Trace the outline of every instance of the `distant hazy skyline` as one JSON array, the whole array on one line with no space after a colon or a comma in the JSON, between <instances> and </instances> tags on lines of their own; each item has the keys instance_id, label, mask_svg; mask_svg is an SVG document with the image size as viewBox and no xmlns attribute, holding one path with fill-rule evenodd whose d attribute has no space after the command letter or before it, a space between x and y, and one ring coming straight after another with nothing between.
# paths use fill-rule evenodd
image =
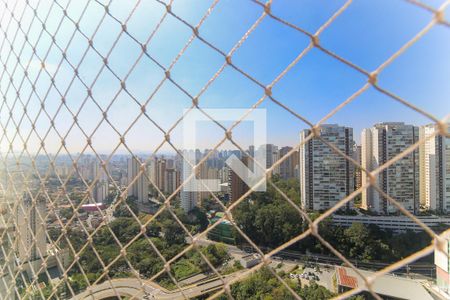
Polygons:
<instances>
[{"instance_id":1,"label":"distant hazy skyline","mask_svg":"<svg viewBox=\"0 0 450 300\"><path fill-rule=\"evenodd\" d=\"M320 45L370 72L374 70L426 26L433 18L432 14L402 0L354 1L320 36ZM385 69L378 77L379 85L440 119L450 114L450 31L448 27L436 25L421 39ZM366 77L318 49L311 49L273 88L273 97L314 124L365 84ZM311 42L307 36L267 16L232 57L233 64L266 85L279 75ZM355 140L359 141L360 131L378 122L397 121L418 125L432 123L429 119L377 91L370 88L326 122L353 127ZM250 1L238 0L221 0L199 29L200 36L227 54L263 12L262 7ZM264 95L263 89L230 67L226 68L199 99L199 105L204 108L249 108ZM196 38L171 71L171 79L192 95L197 95L201 89L223 64L224 58ZM273 14L312 33L328 20L346 1L305 0L301 1L274 0L272 6ZM191 36L192 30L169 14L147 47L151 56L167 68ZM165 130L169 129L192 101L172 83L167 80L145 108L148 115ZM307 125L273 102L266 100L259 107L267 109L268 143L293 146L300 141L299 134ZM165 74L149 57L143 56L127 79L126 87L139 103L145 103ZM146 40L165 11L164 6L154 1L141 1L132 17L126 23L126 30L141 43ZM149 154L165 137L146 117L141 117L124 138L131 150ZM108 58L108 65L121 79L126 75L142 50L129 36L123 34ZM87 95L86 89L77 78L66 93L74 72L67 62L63 62L55 77L55 85L64 93L67 106L76 112ZM122 135L142 110L138 104L122 91L108 112L108 119ZM104 110L120 88L120 83L106 67L101 73L92 89L92 96ZM213 1L199 0L173 1L172 10L176 15L193 25L197 24ZM121 29L120 25L107 15L93 40L93 46L105 57ZM120 136L104 121L92 138L92 145L100 153L108 154L120 142ZM103 58L90 49L78 69L81 79L90 86L103 63ZM103 112L89 98L78 117L79 124L88 135L96 128ZM84 16L79 23L79 29L89 37L106 11L96 1L90 1ZM28 37L40 58L44 57L52 42L51 36L45 33L36 41L43 26L35 21ZM223 130L212 124L201 128L197 135L200 139L199 148L212 148L223 136ZM76 33L65 55L73 66L77 66L89 43L81 34ZM20 89L20 100L25 103L29 100L26 112L35 120L41 104L35 94L30 97L31 85L25 80ZM32 56L32 48L27 44L21 53L21 63L25 66L31 61L28 71L31 81L35 79L41 66L38 56ZM109 8L111 14L124 23L137 1L113 1ZM65 141L70 153L80 152L87 143L80 130L74 127ZM65 19L55 37L56 43L62 48L66 48L75 26ZM17 61L14 56L8 57L10 46L0 33L0 63L7 65L8 72L12 72ZM9 77L5 73L0 80L0 93L10 108L15 101L17 92L9 85ZM55 119L55 128L64 135L71 127L72 117L63 106ZM248 147L252 132L250 124L244 123L236 128L233 135L244 148ZM54 4L45 27L53 36L63 15L61 8ZM46 97L45 108L50 116L54 116L62 99L53 87ZM45 62L48 71L53 75L62 57L60 51L53 45ZM8 123L9 109L5 105L0 108L0 124L7 127L7 138L14 138L15 124ZM51 83L48 75L42 73L36 84L36 93L43 99ZM61 143L53 128L45 141L45 149L51 153L56 152ZM70 1L67 14L74 19L78 19L87 1ZM42 112L35 123L37 131L42 138L50 126L50 120ZM26 118L21 121L19 132L26 139L31 130L31 124ZM24 108L18 101L12 110L14 121L19 124ZM52 1L45 0L37 10L41 19L45 19ZM170 137L173 143L181 150L181 129L179 125ZM28 140L28 147L31 152L41 144L34 132ZM14 85L18 88L23 76L23 69L19 67L14 74ZM21 28L27 28L32 19L32 11L27 9ZM15 53L19 53L24 40L20 32L14 43ZM19 151L23 148L23 142L16 137L12 146ZM13 41L16 24L11 24L8 33L8 40ZM0 152L8 151L8 142L4 137L0 146ZM422 1L436 7L445 1ZM15 17L22 15L22 7L16 7ZM126 153L126 149L121 145L118 153ZM64 6L68 1L57 1ZM2 31L8 24L1 24ZM33 6L38 1L29 1ZM171 150L166 146L161 151Z\"/></svg>"}]
</instances>

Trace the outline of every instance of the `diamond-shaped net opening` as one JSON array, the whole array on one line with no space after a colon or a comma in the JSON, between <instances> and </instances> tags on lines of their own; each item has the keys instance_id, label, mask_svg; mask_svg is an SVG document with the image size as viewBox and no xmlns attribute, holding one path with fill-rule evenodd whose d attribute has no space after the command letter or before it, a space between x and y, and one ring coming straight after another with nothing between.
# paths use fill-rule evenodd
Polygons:
<instances>
[{"instance_id":1,"label":"diamond-shaped net opening","mask_svg":"<svg viewBox=\"0 0 450 300\"><path fill-rule=\"evenodd\" d=\"M448 262L447 218L450 159L448 116L438 119L432 111L448 112L448 105L417 104L394 92L396 79L387 71L394 62L407 69L403 59L413 47L431 36L448 34L450 23L445 17L450 1L440 1L439 7L413 0L385 3L392 11L374 3L373 15L385 13L377 22L406 22L402 14L414 13L419 22L393 38L389 31L366 37L356 30L339 31L342 20L371 19L371 14L358 15L361 5L350 0L324 4L324 8L305 16L311 7L276 0L232 2L217 0L191 3L169 0L119 1L105 0L0 0L0 204L0 299L188 299L193 298L268 299L354 298L384 298L380 282L398 280L387 274L407 275L411 289L420 287L416 295L440 294L431 282L423 285L414 280L415 274L435 277L429 258L432 253ZM367 93L385 102L373 111L382 115L395 105L406 114L413 113L432 124L420 127L398 123L381 123L363 131L360 149L355 145L353 128L327 124L338 118L357 118L350 108L357 105L369 107L368 118L374 103L361 102ZM286 131L295 131L295 142L290 146L262 145L258 148L248 142L248 132L258 137L257 129L246 126L259 109L282 116L277 127L271 119L263 130L283 139ZM203 123L197 127L206 151L186 148L185 121L199 115ZM209 109L240 108L239 116L231 121ZM232 162L261 177L246 182ZM372 50L356 54L341 45L365 45ZM449 275L438 262L438 282ZM408 84L420 84L419 75L414 75ZM321 65L311 67L311 60L319 59ZM434 71L438 64L422 67ZM266 154L263 161L257 159L260 152ZM216 187L207 180L220 181ZM335 91L323 95L323 89ZM321 105L326 97L329 105Z\"/></svg>"}]
</instances>

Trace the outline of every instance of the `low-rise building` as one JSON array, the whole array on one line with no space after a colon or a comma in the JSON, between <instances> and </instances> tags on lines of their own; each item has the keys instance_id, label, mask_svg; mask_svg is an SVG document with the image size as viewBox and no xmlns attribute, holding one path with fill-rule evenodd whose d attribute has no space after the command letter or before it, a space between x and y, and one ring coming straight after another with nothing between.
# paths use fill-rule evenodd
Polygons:
<instances>
[{"instance_id":1,"label":"low-rise building","mask_svg":"<svg viewBox=\"0 0 450 300\"><path fill-rule=\"evenodd\" d=\"M98 212L105 209L106 207L107 206L103 203L91 203L87 204L83 204L81 207L84 211L89 212Z\"/></svg>"},{"instance_id":2,"label":"low-rise building","mask_svg":"<svg viewBox=\"0 0 450 300\"><path fill-rule=\"evenodd\" d=\"M349 227L355 222L364 224L365 225L376 225L382 229L395 231L396 232L401 232L409 230L416 231L416 232L423 231L423 228L411 219L405 216L387 216L383 215L381 216L359 215L354 216L352 215L337 215L337 214L332 217L333 224L337 226ZM450 226L450 217L444 217L432 215L433 216L416 216L416 218L429 227L438 227L444 225Z\"/></svg>"},{"instance_id":3,"label":"low-rise building","mask_svg":"<svg viewBox=\"0 0 450 300\"><path fill-rule=\"evenodd\" d=\"M245 268L251 268L261 262L261 257L257 254L248 254L250 255L243 256L240 260L241 265Z\"/></svg>"},{"instance_id":4,"label":"low-rise building","mask_svg":"<svg viewBox=\"0 0 450 300\"><path fill-rule=\"evenodd\" d=\"M438 292L448 299L450 299L450 264L449 260L450 254L449 250L450 248L450 240L448 236L444 245L443 253L442 251L435 250L434 255L435 264L436 268L436 284Z\"/></svg>"},{"instance_id":5,"label":"low-rise building","mask_svg":"<svg viewBox=\"0 0 450 300\"><path fill-rule=\"evenodd\" d=\"M372 290L383 299L388 300L433 300L434 298L430 295L421 282L412 279L390 275L384 275L377 278L373 283ZM366 295L370 299L372 298L366 285L362 278L351 268L339 266L335 267L336 273L336 287L338 293L342 293L352 289L361 288L362 290L361 294ZM374 275L373 272L362 270L358 270L363 277L367 278Z\"/></svg>"}]
</instances>

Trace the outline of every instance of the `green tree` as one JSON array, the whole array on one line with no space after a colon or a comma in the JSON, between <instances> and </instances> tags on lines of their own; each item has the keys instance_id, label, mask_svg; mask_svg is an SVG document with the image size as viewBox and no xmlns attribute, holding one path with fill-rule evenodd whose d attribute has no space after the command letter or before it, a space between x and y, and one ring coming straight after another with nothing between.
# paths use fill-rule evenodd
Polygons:
<instances>
[{"instance_id":1,"label":"green tree","mask_svg":"<svg viewBox=\"0 0 450 300\"><path fill-rule=\"evenodd\" d=\"M234 219L240 228L254 241L258 244L266 246L277 246L291 239L300 234L303 230L303 222L300 213L293 207L270 185L266 192L252 194L251 198L244 201L238 206L233 213ZM289 190L289 185L283 182L282 190ZM241 237L237 236L238 240Z\"/></svg>"},{"instance_id":2,"label":"green tree","mask_svg":"<svg viewBox=\"0 0 450 300\"><path fill-rule=\"evenodd\" d=\"M133 196L129 196L124 200L120 199L116 200L121 202L116 208L113 214L116 217L132 217L132 213L136 215L140 212L139 211L137 205L137 198Z\"/></svg>"},{"instance_id":3,"label":"green tree","mask_svg":"<svg viewBox=\"0 0 450 300\"><path fill-rule=\"evenodd\" d=\"M185 233L178 223L174 221L170 220L164 220L162 223L162 230L165 241L170 245L177 244L181 244L185 243Z\"/></svg>"},{"instance_id":4,"label":"green tree","mask_svg":"<svg viewBox=\"0 0 450 300\"><path fill-rule=\"evenodd\" d=\"M191 212L190 210L189 215L193 217L191 223L198 224L199 226L199 230L200 232L205 230L208 227L209 223L205 210L201 208L195 207Z\"/></svg>"},{"instance_id":5,"label":"green tree","mask_svg":"<svg viewBox=\"0 0 450 300\"><path fill-rule=\"evenodd\" d=\"M329 290L313 281L311 281L309 285L305 285L299 292L299 294L303 299L308 300L316 300L329 299L333 297L334 295Z\"/></svg>"},{"instance_id":6,"label":"green tree","mask_svg":"<svg viewBox=\"0 0 450 300\"><path fill-rule=\"evenodd\" d=\"M202 252L205 256L211 263L215 267L219 266L225 262L229 257L228 253L227 248L224 244L211 244L206 247L202 249Z\"/></svg>"}]
</instances>

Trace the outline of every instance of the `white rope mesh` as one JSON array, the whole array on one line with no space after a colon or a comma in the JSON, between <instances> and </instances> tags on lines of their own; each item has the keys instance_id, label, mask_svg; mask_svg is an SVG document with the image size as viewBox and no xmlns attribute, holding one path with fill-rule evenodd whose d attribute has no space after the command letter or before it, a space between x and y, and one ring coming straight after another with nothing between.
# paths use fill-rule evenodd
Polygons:
<instances>
[{"instance_id":1,"label":"white rope mesh","mask_svg":"<svg viewBox=\"0 0 450 300\"><path fill-rule=\"evenodd\" d=\"M207 39L203 32L220 1L214 0L202 13L199 23L191 24L182 13L174 9L173 0L135 1L120 15L112 10L113 1L92 0L78 2L69 0L41 1L1 0L0 5L0 91L2 98L0 109L2 178L0 190L5 201L1 237L1 280L6 289L2 299L95 299L105 295L138 299L156 297L153 288L161 288L161 277L173 286L173 292L180 298L192 297L191 291L183 286L173 273L174 264L184 256L197 253L218 284L209 290L211 299L223 294L232 299L231 286L265 266L296 300L302 298L271 265L272 258L295 243L312 236L363 279L364 285L338 295L336 299L344 299L367 289L375 299L382 299L373 290L374 280L431 253L443 245L442 238L377 185L375 176L396 162L419 148L426 140L422 139L373 171L366 170L354 159L320 136L320 127L341 110L371 88L424 117L437 126L436 135L449 136L446 126L448 118L440 120L422 108L395 94L378 83L377 77L392 63L433 28L441 26L448 30L450 23L443 15L450 2L446 1L437 9L419 1L403 1L430 13L429 23L373 71L366 70L322 45L319 38L352 4L352 0L347 1L313 33L280 17L271 9L272 1L252 1L260 12L259 16L228 52ZM259 182L227 207L215 193L209 192L213 200L225 214L195 237L178 215L174 204L180 191L196 174L191 174L173 191L166 194L148 174L151 160L168 148L185 160L183 150L171 139L185 117L197 108L223 131L223 136L194 167L199 169L221 147L228 142L244 153L243 147L232 135L234 129L264 103L269 103L291 115L311 129L311 134L266 170L268 185L276 191L308 225L308 229L292 239L265 253L234 221L233 213L263 180ZM373 187L403 214L420 226L432 239L431 245L378 271L367 277L319 233L318 225L369 187ZM302 145L313 138L319 139L336 153L367 174L369 181L313 220L272 180L272 172L299 150ZM314 49L365 76L366 82L316 123L310 121L272 94L272 89L300 62ZM307 46L278 74L267 85L233 62L233 57L267 18L309 39ZM206 92L230 68L256 85L261 95L241 118L227 128L208 114L203 98ZM245 241L262 257L261 262L247 270L226 275L204 254L201 241L223 221L228 221ZM195 42L222 57L223 62L206 83L193 93L182 80L175 80L171 73ZM157 95L168 83L188 100L189 109L169 126L162 125L152 116L150 107ZM192 32L187 40L168 65L149 50L156 37L170 19ZM158 244L148 233L147 227L162 217L168 217L192 242L182 247L172 256L166 257ZM99 184L106 180L118 195L108 209L98 211L103 223L91 229L82 215L82 206L89 203ZM128 191L143 178L148 181L161 206L149 217L144 219L127 202ZM162 138L149 156L142 158L127 143L127 137L140 120L145 120ZM144 59L159 71L153 88L147 90L145 99L136 95L128 85L134 71ZM139 171L124 189L115 178L109 167L121 150L138 161ZM128 253L139 239L159 262L160 268L147 278L142 275ZM128 28L134 15L144 10L146 1L155 3L161 13L152 28L144 27L145 38L135 36ZM112 229L108 220L118 210L124 210L137 227L136 232L127 240ZM131 47L140 49L139 55L119 72L111 59L121 40L125 38ZM129 125L122 129L110 115L113 107L124 94L130 100L127 104L140 112L135 116L126 116ZM93 142L105 126L116 134L116 139L110 141L111 151L107 156ZM112 260L104 261L104 253L99 253L95 241L102 236L109 236L115 256ZM95 42L103 25L121 29L110 36L110 47L105 50ZM106 72L114 79L107 99L95 92L96 86ZM51 282L49 290L39 283L43 273L50 279L49 263L63 271L59 281ZM91 259L97 261L101 271L94 279L90 278L82 257L88 252L93 254ZM98 170L88 180L82 169L85 156L90 152ZM67 101L72 89L82 89L86 92L76 108ZM92 28L85 28L83 22L92 6L99 10ZM59 231L55 234L48 228L42 232L32 228L32 224L48 224L51 217ZM100 117L87 126L81 120L89 109L95 109ZM128 279L121 279L111 275L111 270L118 265L125 269ZM65 173L58 168L61 156L67 157L70 166ZM75 227L82 236L82 245L73 245ZM81 277L85 287L80 289L71 278L75 273ZM56 255L50 255L37 245L47 242ZM82 39L87 46L82 49L73 49L75 39ZM89 66L92 55L102 62L99 68ZM79 153L73 153L68 144L81 144ZM61 207L73 212L68 218L61 217ZM46 63L51 55L60 59L54 66ZM22 257L34 256L35 263L27 263ZM24 244L23 234L29 234L30 243ZM18 215L26 216L24 225ZM36 221L27 222L31 215ZM48 167L42 168L43 161ZM74 180L77 185L74 193Z\"/></svg>"}]
</instances>

